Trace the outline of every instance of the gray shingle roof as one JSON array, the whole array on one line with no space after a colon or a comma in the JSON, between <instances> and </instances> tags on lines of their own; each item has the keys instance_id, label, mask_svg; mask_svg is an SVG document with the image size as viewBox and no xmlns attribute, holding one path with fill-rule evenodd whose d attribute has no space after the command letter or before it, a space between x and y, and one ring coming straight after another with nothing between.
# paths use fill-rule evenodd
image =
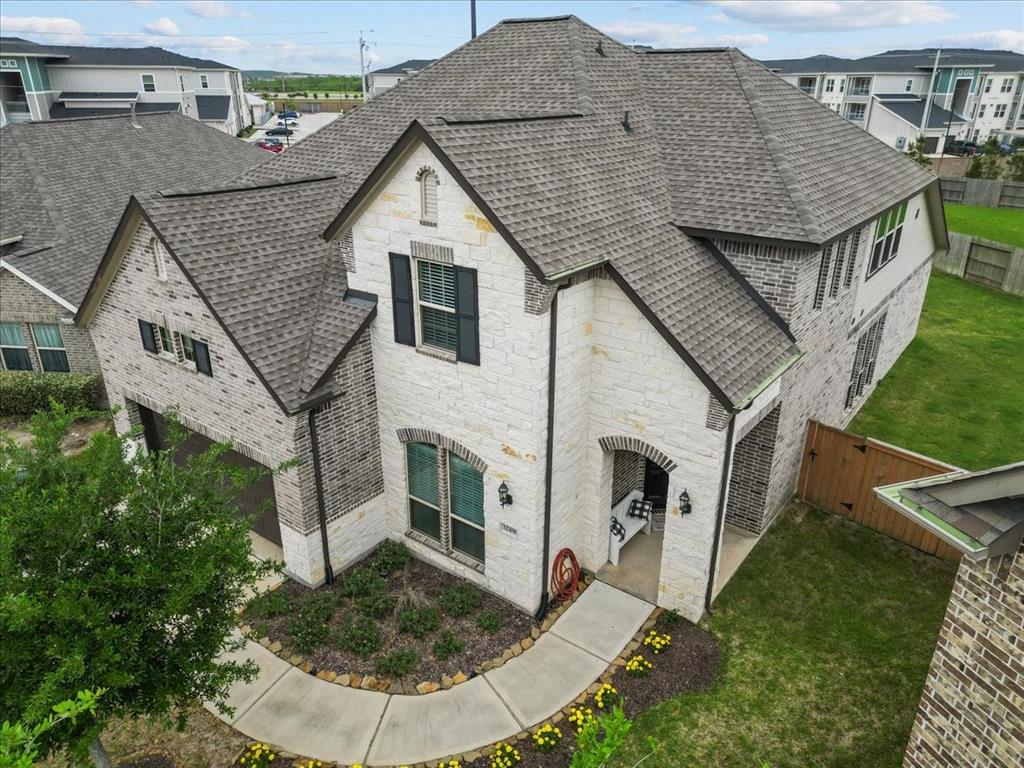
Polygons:
<instances>
[{"instance_id":1,"label":"gray shingle roof","mask_svg":"<svg viewBox=\"0 0 1024 768\"><path fill-rule=\"evenodd\" d=\"M119 47L69 46L40 44L20 38L4 37L0 39L0 52L14 54L29 54L62 59L54 65L87 66L131 66L186 67L204 69L237 69L216 61L187 56L153 46L131 48Z\"/></svg>"},{"instance_id":2,"label":"gray shingle roof","mask_svg":"<svg viewBox=\"0 0 1024 768\"><path fill-rule=\"evenodd\" d=\"M277 184L180 196L153 194L137 197L144 212L268 386L286 410L294 413L313 391L316 383L374 313L365 301L345 301L347 288L344 270L337 269L337 258L331 258L331 245L322 238L322 222L337 205L333 202L334 179L320 179L282 185ZM280 205L285 197L290 205Z\"/></svg>"},{"instance_id":3,"label":"gray shingle roof","mask_svg":"<svg viewBox=\"0 0 1024 768\"><path fill-rule=\"evenodd\" d=\"M936 48L926 48L914 50L892 50L879 54L853 59L822 55L817 55L800 59L763 60L764 66L780 74L788 74L851 73L856 74L893 73L919 74L923 70L931 70L935 61ZM1024 55L1012 51L961 48L957 49L943 49L940 60L940 66L979 66L997 72L1007 72L1024 71Z\"/></svg>"},{"instance_id":4,"label":"gray shingle roof","mask_svg":"<svg viewBox=\"0 0 1024 768\"><path fill-rule=\"evenodd\" d=\"M196 95L197 109L199 119L204 120L226 120L228 117L231 97L227 95Z\"/></svg>"},{"instance_id":5,"label":"gray shingle roof","mask_svg":"<svg viewBox=\"0 0 1024 768\"><path fill-rule=\"evenodd\" d=\"M3 231L25 236L15 249L5 249L4 260L76 306L84 296L132 193L172 186L209 185L209 179L234 176L264 161L268 153L178 113L139 115L134 127L127 116L11 124L0 129L0 203L3 213Z\"/></svg>"},{"instance_id":6,"label":"gray shingle roof","mask_svg":"<svg viewBox=\"0 0 1024 768\"><path fill-rule=\"evenodd\" d=\"M884 107L902 119L914 126L920 126L922 122L926 105L924 99L918 97L908 98L898 95L880 95L876 98ZM967 118L949 111L933 103L929 112L928 129L945 128L950 121L954 124L961 124L967 122Z\"/></svg>"},{"instance_id":7,"label":"gray shingle roof","mask_svg":"<svg viewBox=\"0 0 1024 768\"><path fill-rule=\"evenodd\" d=\"M419 71L435 61L435 59L412 59L389 67L373 70L372 74L404 74L410 71Z\"/></svg>"},{"instance_id":8,"label":"gray shingle roof","mask_svg":"<svg viewBox=\"0 0 1024 768\"><path fill-rule=\"evenodd\" d=\"M934 177L735 50L637 51L617 43L571 16L554 19L504 22L245 176L253 181L325 174L338 176L325 184L324 228L352 199L411 124L444 155L531 265L549 279L600 261L607 264L619 283L726 404L740 405L799 354L783 326L767 313L698 236L722 233L819 245L859 225L934 181ZM213 199L197 216L219 216Z\"/></svg>"}]
</instances>

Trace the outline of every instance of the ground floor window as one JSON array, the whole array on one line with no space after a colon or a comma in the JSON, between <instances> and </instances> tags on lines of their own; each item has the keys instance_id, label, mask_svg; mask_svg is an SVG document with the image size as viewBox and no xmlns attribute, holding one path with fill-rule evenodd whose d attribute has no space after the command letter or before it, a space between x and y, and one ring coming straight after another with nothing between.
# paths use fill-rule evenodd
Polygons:
<instances>
[{"instance_id":1,"label":"ground floor window","mask_svg":"<svg viewBox=\"0 0 1024 768\"><path fill-rule=\"evenodd\" d=\"M443 448L427 443L412 442L406 444L410 528L436 541L447 550L457 552L481 562L485 560L484 531L484 501L483 476L468 462Z\"/></svg>"},{"instance_id":2,"label":"ground floor window","mask_svg":"<svg viewBox=\"0 0 1024 768\"><path fill-rule=\"evenodd\" d=\"M872 383L886 317L883 313L859 338L857 345L846 402L846 408L851 407L863 393L866 387Z\"/></svg>"},{"instance_id":3,"label":"ground floor window","mask_svg":"<svg viewBox=\"0 0 1024 768\"><path fill-rule=\"evenodd\" d=\"M49 372L70 372L69 363L59 327L55 324L33 324L32 329L42 369Z\"/></svg>"},{"instance_id":4,"label":"ground floor window","mask_svg":"<svg viewBox=\"0 0 1024 768\"><path fill-rule=\"evenodd\" d=\"M7 370L15 370L32 371L32 366L25 337L21 324L5 322L0 324L0 355Z\"/></svg>"}]
</instances>

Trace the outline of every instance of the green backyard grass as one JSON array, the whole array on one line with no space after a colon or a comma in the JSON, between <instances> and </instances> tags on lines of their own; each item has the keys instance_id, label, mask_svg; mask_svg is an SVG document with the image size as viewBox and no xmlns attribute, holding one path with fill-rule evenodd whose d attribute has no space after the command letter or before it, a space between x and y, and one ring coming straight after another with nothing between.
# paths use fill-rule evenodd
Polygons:
<instances>
[{"instance_id":1,"label":"green backyard grass","mask_svg":"<svg viewBox=\"0 0 1024 768\"><path fill-rule=\"evenodd\" d=\"M785 512L760 542L716 602L716 610L708 625L723 651L718 683L708 692L682 695L651 709L638 718L623 753L616 757L615 768L627 768L649 752L648 736L662 746L643 763L644 768L806 768L899 768L952 584L954 566L906 547L867 529L816 510Z\"/></svg>"},{"instance_id":2,"label":"green backyard grass","mask_svg":"<svg viewBox=\"0 0 1024 768\"><path fill-rule=\"evenodd\" d=\"M1024 300L935 271L930 279L917 336L879 385L850 426L852 432L869 436L969 469L980 469L1024 460Z\"/></svg>"},{"instance_id":3,"label":"green backyard grass","mask_svg":"<svg viewBox=\"0 0 1024 768\"><path fill-rule=\"evenodd\" d=\"M963 233L1017 246L1024 247L1024 211L973 206L946 202L944 206L948 231Z\"/></svg>"}]
</instances>

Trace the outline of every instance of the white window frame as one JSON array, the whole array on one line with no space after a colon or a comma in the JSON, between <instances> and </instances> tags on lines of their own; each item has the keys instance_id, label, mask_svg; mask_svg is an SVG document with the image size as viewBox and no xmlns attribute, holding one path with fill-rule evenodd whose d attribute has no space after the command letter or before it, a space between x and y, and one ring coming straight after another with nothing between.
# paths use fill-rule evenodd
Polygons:
<instances>
[{"instance_id":1,"label":"white window frame","mask_svg":"<svg viewBox=\"0 0 1024 768\"><path fill-rule=\"evenodd\" d=\"M208 76L205 74L201 74L200 77L201 89L208 89L209 87Z\"/></svg>"},{"instance_id":2,"label":"white window frame","mask_svg":"<svg viewBox=\"0 0 1024 768\"><path fill-rule=\"evenodd\" d=\"M905 223L909 201L905 201L885 211L875 222L873 236L868 251L866 281L879 272L888 264L897 259L902 236L902 230ZM875 247L882 242L882 249L878 263L873 265ZM890 226L888 222L891 216L896 216L898 220L895 226ZM885 231L881 231L883 221L887 221ZM892 238L890 243L886 242L888 238Z\"/></svg>"},{"instance_id":3,"label":"white window frame","mask_svg":"<svg viewBox=\"0 0 1024 768\"><path fill-rule=\"evenodd\" d=\"M904 92L911 92L913 87L913 79L908 78L905 83Z\"/></svg>"},{"instance_id":4,"label":"white window frame","mask_svg":"<svg viewBox=\"0 0 1024 768\"><path fill-rule=\"evenodd\" d=\"M862 122L866 116L866 104L854 102L847 105L847 114L846 116L848 120ZM855 118L853 115L854 108L859 108L860 116Z\"/></svg>"},{"instance_id":5,"label":"white window frame","mask_svg":"<svg viewBox=\"0 0 1024 768\"><path fill-rule=\"evenodd\" d=\"M979 107L978 114L978 118L985 118L986 104L982 103Z\"/></svg>"},{"instance_id":6,"label":"white window frame","mask_svg":"<svg viewBox=\"0 0 1024 768\"><path fill-rule=\"evenodd\" d=\"M179 73L179 75L178 73L180 90L183 94L185 91L185 84L183 74Z\"/></svg>"},{"instance_id":7,"label":"white window frame","mask_svg":"<svg viewBox=\"0 0 1024 768\"><path fill-rule=\"evenodd\" d=\"M150 73L141 73L140 78L143 92L152 93L156 93L156 86L155 75ZM152 89L147 88L146 78L149 78L151 82L148 84L152 86Z\"/></svg>"},{"instance_id":8,"label":"white window frame","mask_svg":"<svg viewBox=\"0 0 1024 768\"><path fill-rule=\"evenodd\" d=\"M1000 118L1005 117L1007 108L1007 104L998 104L994 106L993 113L993 118Z\"/></svg>"},{"instance_id":9,"label":"white window frame","mask_svg":"<svg viewBox=\"0 0 1024 768\"><path fill-rule=\"evenodd\" d=\"M11 321L5 321L4 324L8 325L17 326L24 346L5 344L0 344L0 364L3 370L8 370L6 360L3 359L2 351L5 349L20 350L24 350L29 367L29 371L33 371L31 356L26 336L24 332L24 324ZM19 371L24 369L15 369Z\"/></svg>"},{"instance_id":10,"label":"white window frame","mask_svg":"<svg viewBox=\"0 0 1024 768\"><path fill-rule=\"evenodd\" d=\"M992 77L986 77L984 85L984 93L988 93L991 91L992 81Z\"/></svg>"},{"instance_id":11,"label":"white window frame","mask_svg":"<svg viewBox=\"0 0 1024 768\"><path fill-rule=\"evenodd\" d=\"M58 323L30 323L30 329L32 334L32 338L36 348L36 356L41 370L45 372L70 372L70 360L67 354L66 344L63 340L63 336ZM40 344L36 329L36 325L43 325L52 326L56 329L61 341L61 347L44 346ZM63 352L67 363L68 371L50 371L46 367L41 353L42 351Z\"/></svg>"},{"instance_id":12,"label":"white window frame","mask_svg":"<svg viewBox=\"0 0 1024 768\"><path fill-rule=\"evenodd\" d=\"M831 93L834 91L835 83L835 79L831 78L827 78L825 82L825 92Z\"/></svg>"},{"instance_id":13,"label":"white window frame","mask_svg":"<svg viewBox=\"0 0 1024 768\"><path fill-rule=\"evenodd\" d=\"M436 227L438 223L439 213L439 203L438 194L439 178L437 173L432 168L426 167L419 170L417 177L420 189L420 221L421 225ZM433 211L428 210L428 200L429 194L433 194Z\"/></svg>"},{"instance_id":14,"label":"white window frame","mask_svg":"<svg viewBox=\"0 0 1024 768\"><path fill-rule=\"evenodd\" d=\"M450 314L457 319L457 307L450 308L430 302L422 300L420 296L419 265L423 263L441 266L452 270L454 280L455 264L447 262L429 259L412 258L413 274L413 296L416 307L416 324L417 348L422 348L454 360L456 356L458 343L456 338L456 348L450 350L444 347L439 347L424 341L423 336L424 323L423 321L422 306Z\"/></svg>"},{"instance_id":15,"label":"white window frame","mask_svg":"<svg viewBox=\"0 0 1024 768\"><path fill-rule=\"evenodd\" d=\"M1004 78L1002 81L1000 91L1002 93L1008 93L1012 92L1014 78Z\"/></svg>"},{"instance_id":16,"label":"white window frame","mask_svg":"<svg viewBox=\"0 0 1024 768\"><path fill-rule=\"evenodd\" d=\"M155 235L150 238L149 246L152 252L153 263L157 279L162 282L166 282L168 278L165 249L159 239Z\"/></svg>"}]
</instances>

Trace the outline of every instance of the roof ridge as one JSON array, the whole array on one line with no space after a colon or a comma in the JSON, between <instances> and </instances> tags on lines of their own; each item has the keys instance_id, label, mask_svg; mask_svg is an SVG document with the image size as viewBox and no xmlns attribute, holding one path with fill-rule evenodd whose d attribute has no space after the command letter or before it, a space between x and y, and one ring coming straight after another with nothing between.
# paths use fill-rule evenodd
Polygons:
<instances>
[{"instance_id":1,"label":"roof ridge","mask_svg":"<svg viewBox=\"0 0 1024 768\"><path fill-rule=\"evenodd\" d=\"M578 104L581 112L588 114L592 113L594 109L593 99L590 92L587 64L583 42L580 35L582 31L578 25L568 24L565 29L566 40L569 50L570 67L572 71L575 91Z\"/></svg>"},{"instance_id":2,"label":"roof ridge","mask_svg":"<svg viewBox=\"0 0 1024 768\"><path fill-rule=\"evenodd\" d=\"M23 144L17 131L8 132L8 138L13 140L32 179L32 183L38 194L54 232L56 236L48 243L44 243L45 247L50 247L67 242L70 238L67 225L59 214L54 197L50 190L45 176L39 167L39 163L34 153Z\"/></svg>"},{"instance_id":3,"label":"roof ridge","mask_svg":"<svg viewBox=\"0 0 1024 768\"><path fill-rule=\"evenodd\" d=\"M729 59L737 78L739 86L774 166L778 172L806 237L812 241L820 241L824 239L821 231L814 220L813 214L808 208L808 201L799 188L799 182L791 172L786 163L780 163L781 141L770 124L765 124L758 112L763 108L760 96L749 81L746 74L741 72L737 64L737 57L748 58L735 49L729 49Z\"/></svg>"},{"instance_id":4,"label":"roof ridge","mask_svg":"<svg viewBox=\"0 0 1024 768\"><path fill-rule=\"evenodd\" d=\"M165 199L173 199L249 191L279 187L292 186L301 184L332 180L338 178L336 174L320 174L281 180L276 180L238 184L230 184L226 186L203 190L185 191L157 191L156 194Z\"/></svg>"},{"instance_id":5,"label":"roof ridge","mask_svg":"<svg viewBox=\"0 0 1024 768\"><path fill-rule=\"evenodd\" d=\"M302 360L306 362L305 369L299 381L299 391L300 395L310 394L305 388L309 369L308 363L310 356L310 351L320 318L324 303L324 295L327 284L326 275L330 266L331 246L333 241L322 241L324 246L324 253L318 281L319 288L316 299L316 304L311 315L311 319L304 343Z\"/></svg>"}]
</instances>

